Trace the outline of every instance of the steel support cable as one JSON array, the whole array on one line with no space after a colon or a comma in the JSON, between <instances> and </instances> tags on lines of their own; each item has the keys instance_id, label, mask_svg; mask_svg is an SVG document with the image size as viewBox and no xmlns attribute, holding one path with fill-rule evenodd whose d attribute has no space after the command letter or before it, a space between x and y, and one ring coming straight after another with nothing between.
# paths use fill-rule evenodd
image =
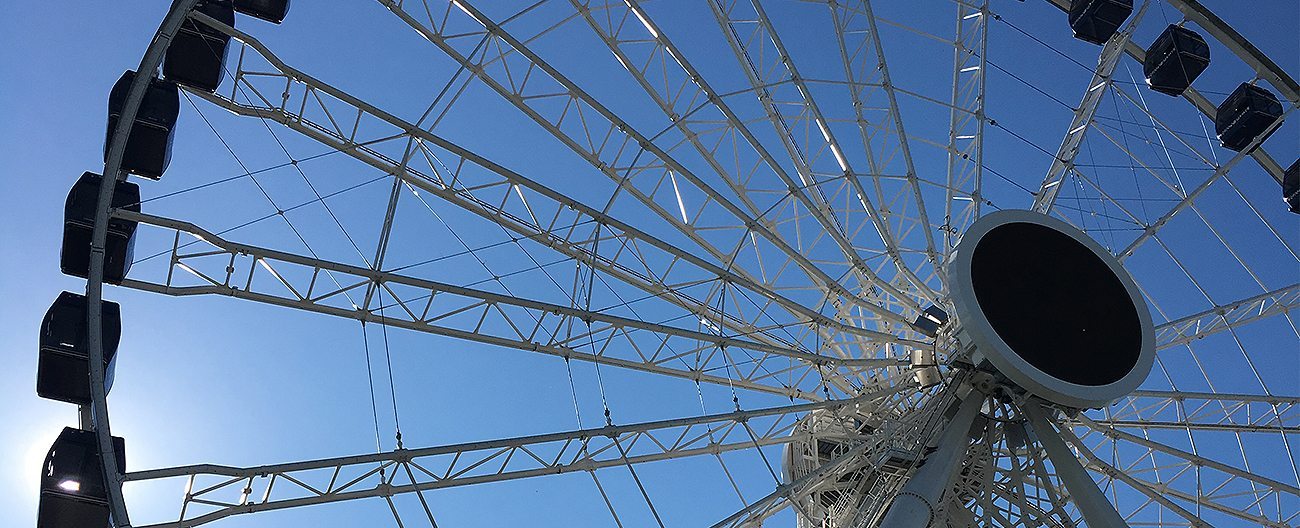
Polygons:
<instances>
[{"instance_id":1,"label":"steel support cable","mask_svg":"<svg viewBox=\"0 0 1300 528\"><path fill-rule=\"evenodd\" d=\"M365 264L371 265L357 244L302 169L298 166L299 160L294 157L267 122L265 118L258 120L267 131L289 160L288 164L296 170L320 203ZM201 39L214 59L218 60L225 75L235 80L234 87L249 101L253 100L237 81L237 77L224 62L225 48L218 52L210 39ZM245 173L249 173L247 166L239 159L226 141L220 135L210 121L201 112L190 97L187 86L184 92L186 98L221 141L223 145L237 161ZM256 179L249 175L260 191L270 200L270 196ZM291 225L291 229L297 234L297 230ZM191 26L196 25L191 21ZM307 241L303 240L305 246ZM298 233L299 238L303 237Z\"/></svg>"},{"instance_id":2,"label":"steel support cable","mask_svg":"<svg viewBox=\"0 0 1300 528\"><path fill-rule=\"evenodd\" d=\"M377 405L373 378L372 363L369 348L369 342L366 321L362 320L360 324L363 336L363 344L365 356L367 377L370 395L370 399L374 429L376 446L376 452L381 452L382 448L377 415Z\"/></svg>"},{"instance_id":3,"label":"steel support cable","mask_svg":"<svg viewBox=\"0 0 1300 528\"><path fill-rule=\"evenodd\" d=\"M254 175L249 177L259 191L277 212L266 216L271 217L278 216L282 218L289 229L302 244L313 258L320 258L301 232L286 215L286 210L282 209L279 205ZM241 168L248 174L247 167L225 139L191 99L188 91L183 91L187 100ZM343 288L332 273L328 275L338 288ZM315 199L310 203L324 203L324 198L317 194ZM345 297L353 304L355 304L349 293L344 293Z\"/></svg>"},{"instance_id":4,"label":"steel support cable","mask_svg":"<svg viewBox=\"0 0 1300 528\"><path fill-rule=\"evenodd\" d=\"M591 318L583 318L587 330L588 344L595 359L594 366L606 427L613 427L613 420L607 397L599 362L599 355L591 328ZM616 436L610 436L622 460L654 518L661 528L666 528L658 512L634 467L628 458L627 453ZM574 293L573 301L583 297L584 311L591 313L591 303L596 275L596 268L590 265L586 283L579 281L583 264L579 260L575 265L575 289L581 282L583 289ZM597 480L597 485L605 499L616 521L621 527L621 522L614 509L612 500L605 493ZM598 254L600 238L601 224L596 224L594 237L592 254ZM590 473L593 479L597 479L594 468ZM581 449L586 452L587 447L585 442ZM570 371L570 381L572 385L572 376Z\"/></svg>"},{"instance_id":5,"label":"steel support cable","mask_svg":"<svg viewBox=\"0 0 1300 528\"><path fill-rule=\"evenodd\" d=\"M137 202L125 204L121 207L140 205L192 192L238 180L244 178L274 171L291 165L290 161L269 165L262 168L249 171L211 181L143 199ZM297 160L298 163L319 159L342 151L338 149L329 149L323 152L307 156Z\"/></svg>"},{"instance_id":6,"label":"steel support cable","mask_svg":"<svg viewBox=\"0 0 1300 528\"><path fill-rule=\"evenodd\" d=\"M221 236L281 215L277 212L261 216L222 230L211 232L215 236ZM142 258L132 260L133 265L153 259L202 242L196 239L166 250L154 253ZM388 175L381 175L325 195L326 199L346 193L385 179ZM312 199L283 209L283 212L287 213L315 203L320 200ZM124 218L123 213L128 212L123 208L119 208L112 213L115 218Z\"/></svg>"},{"instance_id":7,"label":"steel support cable","mask_svg":"<svg viewBox=\"0 0 1300 528\"><path fill-rule=\"evenodd\" d=\"M305 238L286 216L284 212L243 162L216 128L193 101L188 90L182 92L187 100L235 160L250 178L259 190L277 211L289 227L313 256L318 257ZM262 117L258 120L267 130L289 159L288 165L292 165L317 198L308 203L320 203L342 232L365 264L371 265L354 240L343 226L326 201L326 197L319 193L299 165L299 161L292 156L269 125L266 118ZM234 79L234 88L244 94L245 99L253 101L247 92L239 85L237 76L223 63L222 67L226 75ZM218 54L210 41L204 40L205 44L215 57ZM332 274L327 274L337 287L343 288ZM344 296L355 306L356 304L349 293L344 292ZM370 292L367 290L366 301L368 305ZM372 267L378 268L378 263Z\"/></svg>"}]
</instances>

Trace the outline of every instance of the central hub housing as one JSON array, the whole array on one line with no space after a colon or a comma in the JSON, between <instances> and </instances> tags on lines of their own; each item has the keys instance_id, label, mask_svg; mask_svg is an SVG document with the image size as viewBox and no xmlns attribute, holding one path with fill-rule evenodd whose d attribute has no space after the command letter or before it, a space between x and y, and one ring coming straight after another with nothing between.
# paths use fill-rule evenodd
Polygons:
<instances>
[{"instance_id":1,"label":"central hub housing","mask_svg":"<svg viewBox=\"0 0 1300 528\"><path fill-rule=\"evenodd\" d=\"M964 233L948 265L952 299L959 327L956 336L977 365L985 360L1014 384L1043 399L1075 408L1102 407L1132 391L1146 378L1152 366L1154 354L1154 329L1148 309L1132 278L1109 252L1083 233L1063 221L1032 211L1001 211L982 217Z\"/></svg>"}]
</instances>

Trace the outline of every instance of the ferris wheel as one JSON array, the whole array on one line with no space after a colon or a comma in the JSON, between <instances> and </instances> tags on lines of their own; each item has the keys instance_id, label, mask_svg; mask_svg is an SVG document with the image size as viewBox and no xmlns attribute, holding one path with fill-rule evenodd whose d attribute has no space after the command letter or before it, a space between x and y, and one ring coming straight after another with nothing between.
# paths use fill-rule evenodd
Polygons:
<instances>
[{"instance_id":1,"label":"ferris wheel","mask_svg":"<svg viewBox=\"0 0 1300 528\"><path fill-rule=\"evenodd\" d=\"M1300 526L1300 329L1293 314L1300 301L1300 161L1295 161L1300 86L1280 64L1197 0L1077 0L888 2L883 0L710 0L706 2L389 0L289 7L288 0L175 0L140 60L109 92L103 171L82 174L67 196L61 271L86 279L86 291L59 294L42 324L37 393L80 406L81 425L63 430L42 467L38 527L256 525L493 525L499 510L544 525L881 527L972 526ZM136 304L156 302L180 319L199 302L232 313L260 305L285 318L230 332L231 342L341 328L356 340L315 345L321 358L364 356L364 365L298 383L326 385L363 375L368 397L317 403L372 444L324 454L305 439L259 435L259 422L215 424L199 452L236 438L289 457L256 465L211 458L149 469L124 463L130 444L157 431L110 429L110 418L137 400L107 402L115 377L127 383L132 303L106 300L129 293ZM493 387L498 396L424 397L438 384ZM524 482L563 501L521 496ZM394 353L439 349L397 366ZM420 433L429 422L457 434Z\"/></svg>"}]
</instances>

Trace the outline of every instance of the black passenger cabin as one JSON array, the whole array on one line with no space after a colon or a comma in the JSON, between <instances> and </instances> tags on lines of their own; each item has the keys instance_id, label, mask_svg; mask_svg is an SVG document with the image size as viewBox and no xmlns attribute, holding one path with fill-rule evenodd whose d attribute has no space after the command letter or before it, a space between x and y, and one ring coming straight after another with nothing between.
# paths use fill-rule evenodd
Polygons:
<instances>
[{"instance_id":1,"label":"black passenger cabin","mask_svg":"<svg viewBox=\"0 0 1300 528\"><path fill-rule=\"evenodd\" d=\"M220 84L225 70L226 57L230 36L192 18L187 18L167 48L163 69L164 77L168 80L213 93ZM235 20L234 9L230 0L204 0L196 6L195 11L211 17L234 28Z\"/></svg>"},{"instance_id":2,"label":"black passenger cabin","mask_svg":"<svg viewBox=\"0 0 1300 528\"><path fill-rule=\"evenodd\" d=\"M239 12L270 22L278 24L282 22L286 16L289 8L290 0L234 0L234 8Z\"/></svg>"},{"instance_id":3,"label":"black passenger cabin","mask_svg":"<svg viewBox=\"0 0 1300 528\"><path fill-rule=\"evenodd\" d=\"M923 313L918 315L913 324L916 329L923 334L929 337L935 337L938 332L938 328L947 322L948 318L948 314L942 309L936 305L932 305L926 309Z\"/></svg>"},{"instance_id":4,"label":"black passenger cabin","mask_svg":"<svg viewBox=\"0 0 1300 528\"><path fill-rule=\"evenodd\" d=\"M96 433L67 427L63 430L49 450L41 469L40 492L38 511L37 528L108 528L110 515L106 487ZM119 470L124 468L124 440L119 437L112 437Z\"/></svg>"},{"instance_id":5,"label":"black passenger cabin","mask_svg":"<svg viewBox=\"0 0 1300 528\"><path fill-rule=\"evenodd\" d=\"M1282 187L1284 199L1289 206L1289 210L1294 213L1300 214L1300 158L1284 171Z\"/></svg>"},{"instance_id":6,"label":"black passenger cabin","mask_svg":"<svg viewBox=\"0 0 1300 528\"><path fill-rule=\"evenodd\" d=\"M1148 84L1154 91L1173 96L1180 96L1208 66L1210 61L1210 50L1205 40L1195 31L1175 25L1170 25L1155 41L1146 52L1143 69Z\"/></svg>"},{"instance_id":7,"label":"black passenger cabin","mask_svg":"<svg viewBox=\"0 0 1300 528\"><path fill-rule=\"evenodd\" d=\"M1069 23L1076 38L1096 44L1103 44L1118 31L1120 27L1133 11L1133 0L1071 0L1068 15Z\"/></svg>"},{"instance_id":8,"label":"black passenger cabin","mask_svg":"<svg viewBox=\"0 0 1300 528\"><path fill-rule=\"evenodd\" d=\"M37 394L44 398L81 405L90 405L88 334L87 314L88 300L85 296L65 291L59 295L44 317L39 337L39 352L37 378ZM121 336L121 318L119 304L109 301L101 301L103 366L106 392L111 389L116 355Z\"/></svg>"},{"instance_id":9,"label":"black passenger cabin","mask_svg":"<svg viewBox=\"0 0 1300 528\"><path fill-rule=\"evenodd\" d=\"M1215 119L1215 131L1223 147L1235 151L1241 151L1251 144L1260 135L1270 131L1270 126L1282 116L1283 108L1278 99L1267 89L1243 82L1217 109Z\"/></svg>"},{"instance_id":10,"label":"black passenger cabin","mask_svg":"<svg viewBox=\"0 0 1300 528\"><path fill-rule=\"evenodd\" d=\"M174 83L153 78L150 83L130 131L122 161L122 170L155 180L160 179L169 163L174 129L178 118L180 105L178 88ZM109 114L105 145L105 157L107 161L114 131L125 104L128 92L136 72L128 70L114 85L109 95Z\"/></svg>"},{"instance_id":11,"label":"black passenger cabin","mask_svg":"<svg viewBox=\"0 0 1300 528\"><path fill-rule=\"evenodd\" d=\"M74 184L65 201L65 218L60 261L62 273L83 278L88 277L92 235L96 208L102 176L87 171ZM131 267L137 222L120 219L110 219L105 243L104 282L119 285ZM127 181L118 181L115 186L111 206L116 208L140 212L140 191L137 184Z\"/></svg>"}]
</instances>

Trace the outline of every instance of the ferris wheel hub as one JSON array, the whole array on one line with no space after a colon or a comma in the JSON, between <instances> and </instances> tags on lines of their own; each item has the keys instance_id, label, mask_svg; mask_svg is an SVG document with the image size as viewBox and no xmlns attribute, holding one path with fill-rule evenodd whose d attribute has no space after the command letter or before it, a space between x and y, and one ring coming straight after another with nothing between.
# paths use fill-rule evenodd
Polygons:
<instances>
[{"instance_id":1,"label":"ferris wheel hub","mask_svg":"<svg viewBox=\"0 0 1300 528\"><path fill-rule=\"evenodd\" d=\"M1130 275L1108 251L1083 232L1058 219L1032 211L1008 210L987 215L972 225L959 242L948 265L957 324L955 334L962 350L970 354L972 364L992 366L1010 385L1057 404L1077 408L1102 407L1134 390L1147 377L1154 360L1154 327L1144 299Z\"/></svg>"}]
</instances>

